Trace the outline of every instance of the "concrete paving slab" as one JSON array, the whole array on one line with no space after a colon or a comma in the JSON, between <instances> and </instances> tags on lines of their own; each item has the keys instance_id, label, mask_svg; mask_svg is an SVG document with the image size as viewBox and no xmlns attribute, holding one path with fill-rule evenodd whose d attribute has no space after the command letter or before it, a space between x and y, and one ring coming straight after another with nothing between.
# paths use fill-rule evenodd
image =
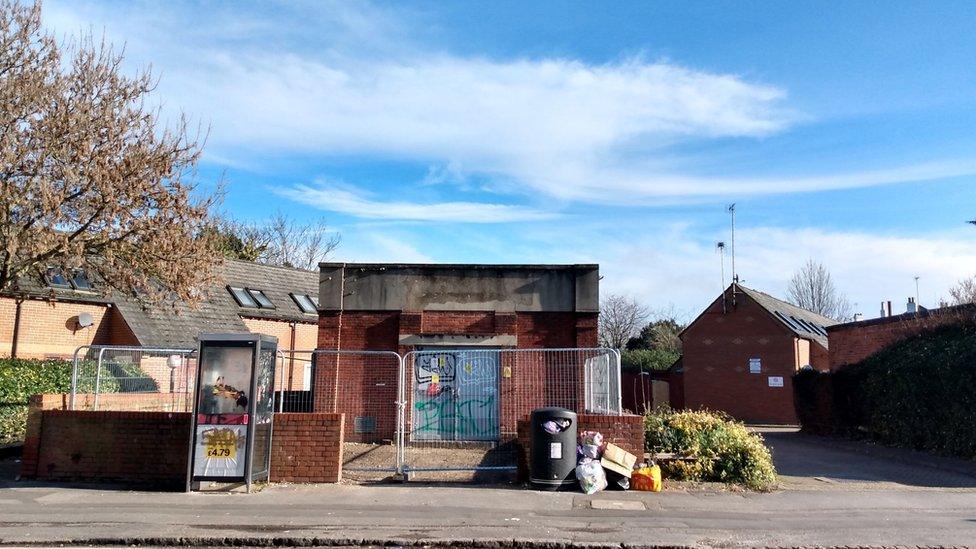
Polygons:
<instances>
[{"instance_id":1,"label":"concrete paving slab","mask_svg":"<svg viewBox=\"0 0 976 549\"><path fill-rule=\"evenodd\" d=\"M640 501L614 500L606 500L597 499L590 501L590 508L598 510L619 510L642 511L646 510L646 507L644 503Z\"/></svg>"}]
</instances>

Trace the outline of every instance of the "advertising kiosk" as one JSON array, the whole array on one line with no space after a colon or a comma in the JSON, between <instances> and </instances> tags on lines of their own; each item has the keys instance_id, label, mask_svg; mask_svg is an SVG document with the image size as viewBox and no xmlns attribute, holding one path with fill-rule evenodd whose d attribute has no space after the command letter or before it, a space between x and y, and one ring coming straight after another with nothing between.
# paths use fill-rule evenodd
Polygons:
<instances>
[{"instance_id":1,"label":"advertising kiosk","mask_svg":"<svg viewBox=\"0 0 976 549\"><path fill-rule=\"evenodd\" d=\"M277 353L277 337L258 334L201 334L198 339L197 371L194 401L187 490L199 489L206 483L213 485L245 485L249 491L253 482L269 479L275 368Z\"/></svg>"}]
</instances>

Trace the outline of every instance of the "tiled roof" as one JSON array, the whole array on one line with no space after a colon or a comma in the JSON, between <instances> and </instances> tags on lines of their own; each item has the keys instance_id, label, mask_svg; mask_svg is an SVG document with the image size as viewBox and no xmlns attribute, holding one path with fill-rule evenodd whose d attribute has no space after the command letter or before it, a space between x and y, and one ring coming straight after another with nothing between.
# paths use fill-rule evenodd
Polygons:
<instances>
[{"instance_id":1,"label":"tiled roof","mask_svg":"<svg viewBox=\"0 0 976 549\"><path fill-rule=\"evenodd\" d=\"M36 297L52 297L65 300L111 303L117 308L141 345L149 347L194 348L197 335L201 333L245 333L249 331L241 317L303 322L315 322L318 315L304 313L291 297L290 293L307 295L318 298L318 272L266 265L238 260L226 260L219 268L218 282L206 290L206 297L197 308L191 309L183 304L147 309L135 299L116 292L107 296L96 292L80 292L73 290L48 288L39 276L24 278L20 283L21 289ZM273 309L241 307L227 290L228 285L262 291L274 305Z\"/></svg>"},{"instance_id":2,"label":"tiled roof","mask_svg":"<svg viewBox=\"0 0 976 549\"><path fill-rule=\"evenodd\" d=\"M797 336L815 341L825 348L828 346L826 328L838 322L824 316L791 304L759 291L737 284L738 290L747 295L769 312L779 322L795 333Z\"/></svg>"},{"instance_id":3,"label":"tiled roof","mask_svg":"<svg viewBox=\"0 0 976 549\"><path fill-rule=\"evenodd\" d=\"M220 268L219 281L208 290L207 297L195 310L180 305L175 313L166 309L147 310L133 300L118 300L116 305L142 345L147 346L168 346L195 347L195 339L199 333L244 333L249 332L241 317L303 322L316 321L317 315L303 313L289 294L294 293L306 294L314 297L318 295L318 273L292 268L272 266L237 260L226 260ZM228 290L228 285L262 291L274 305L275 309L263 309L239 306Z\"/></svg>"},{"instance_id":4,"label":"tiled roof","mask_svg":"<svg viewBox=\"0 0 976 549\"><path fill-rule=\"evenodd\" d=\"M317 321L317 314L304 314L289 294L291 293L308 295L317 300L318 294L319 272L292 268L257 264L243 261L226 261L223 266L224 285L262 290L275 306L275 309L239 308L242 315L253 318L261 318L277 320L306 321ZM233 305L238 305L223 286L222 297L227 299Z\"/></svg>"}]
</instances>

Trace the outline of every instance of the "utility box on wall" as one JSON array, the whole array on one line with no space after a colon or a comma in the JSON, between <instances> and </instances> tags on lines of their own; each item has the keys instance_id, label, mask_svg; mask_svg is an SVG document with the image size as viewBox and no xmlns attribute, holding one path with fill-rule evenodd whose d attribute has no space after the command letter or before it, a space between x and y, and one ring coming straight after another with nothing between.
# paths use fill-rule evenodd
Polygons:
<instances>
[{"instance_id":1,"label":"utility box on wall","mask_svg":"<svg viewBox=\"0 0 976 549\"><path fill-rule=\"evenodd\" d=\"M199 339L196 387L194 401L187 490L198 488L205 482L246 485L249 490L253 481L267 480L270 466L274 380L277 351L277 338L260 334L201 334Z\"/></svg>"}]
</instances>

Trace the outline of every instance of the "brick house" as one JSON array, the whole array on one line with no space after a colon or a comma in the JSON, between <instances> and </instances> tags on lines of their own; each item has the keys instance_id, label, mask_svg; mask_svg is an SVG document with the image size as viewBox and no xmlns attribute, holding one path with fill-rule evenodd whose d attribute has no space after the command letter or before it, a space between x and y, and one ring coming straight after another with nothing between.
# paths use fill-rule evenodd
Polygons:
<instances>
[{"instance_id":1,"label":"brick house","mask_svg":"<svg viewBox=\"0 0 976 549\"><path fill-rule=\"evenodd\" d=\"M829 326L827 330L829 343L829 366L832 371L861 361L890 345L926 330L935 328L942 325L961 322L973 318L976 313L976 305L965 305L928 309L918 307L910 297L906 313L840 324Z\"/></svg>"},{"instance_id":2,"label":"brick house","mask_svg":"<svg viewBox=\"0 0 976 549\"><path fill-rule=\"evenodd\" d=\"M70 358L77 347L84 345L116 345L195 349L195 337L202 332L242 333L259 332L279 337L279 349L313 349L317 343L316 312L318 276L315 272L227 259L219 268L217 281L207 292L206 298L196 310L178 304L175 312L170 309L147 309L130 297L117 292L110 294L102 291L98 282L90 279L81 271L65 274L55 268L21 280L16 291L0 296L0 356L27 358ZM293 356L287 372L290 385L298 389L311 384L309 361Z\"/></svg>"},{"instance_id":3,"label":"brick house","mask_svg":"<svg viewBox=\"0 0 976 549\"><path fill-rule=\"evenodd\" d=\"M444 350L445 360L469 363L489 361L486 371L512 371L511 378L493 378L498 385L482 389L499 397L501 404L493 430L514 437L520 409L512 407L515 400L525 407L537 402L558 402L552 394L557 389L575 392L565 398L573 400L582 392L581 372L560 369L560 377L539 374L546 365L496 364L497 356L490 351L500 349L579 348L597 347L597 322L599 311L599 274L598 265L448 265L325 263L320 265L318 348L328 350L385 351ZM316 365L314 402L316 412L346 412L347 440L377 441L392 437L394 430L394 407L397 385L395 363L389 358L378 357L368 364L342 364L343 358ZM356 422L375 421L368 429L357 427ZM408 378L420 371L408 364Z\"/></svg>"},{"instance_id":4,"label":"brick house","mask_svg":"<svg viewBox=\"0 0 976 549\"><path fill-rule=\"evenodd\" d=\"M784 424L797 424L793 400L792 375L807 365L824 370L829 366L827 330L835 321L738 284L733 284L680 333L683 353L682 362L685 407L693 409L704 408L726 412L740 420L753 423Z\"/></svg>"}]
</instances>

